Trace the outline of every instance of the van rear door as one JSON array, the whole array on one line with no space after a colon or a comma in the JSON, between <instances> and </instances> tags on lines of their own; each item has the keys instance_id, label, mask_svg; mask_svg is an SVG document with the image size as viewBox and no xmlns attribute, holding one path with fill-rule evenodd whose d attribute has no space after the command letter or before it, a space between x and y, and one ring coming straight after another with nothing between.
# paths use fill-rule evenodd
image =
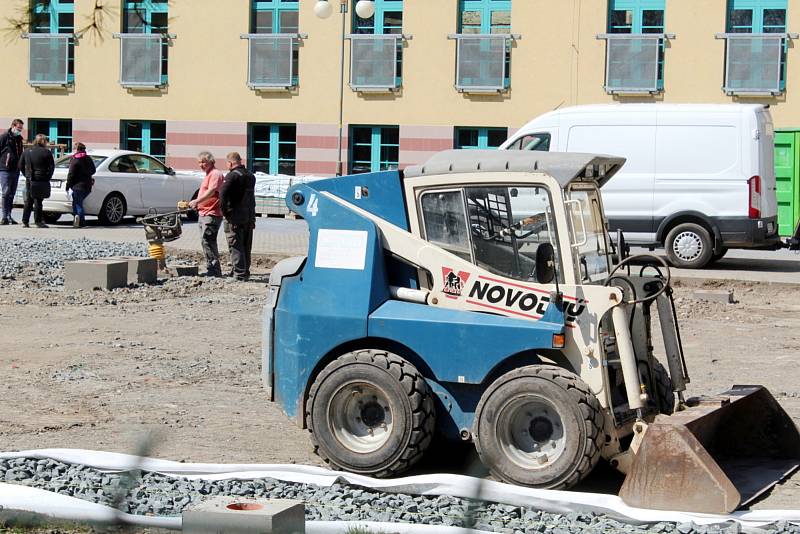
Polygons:
<instances>
[{"instance_id":1,"label":"van rear door","mask_svg":"<svg viewBox=\"0 0 800 534\"><path fill-rule=\"evenodd\" d=\"M754 170L754 175L760 176L761 180L760 204L761 218L777 217L776 180L774 162L774 151L775 131L769 109L763 108L756 111L756 124L757 135L750 136L749 142L758 144L755 150L757 154L757 166Z\"/></svg>"}]
</instances>

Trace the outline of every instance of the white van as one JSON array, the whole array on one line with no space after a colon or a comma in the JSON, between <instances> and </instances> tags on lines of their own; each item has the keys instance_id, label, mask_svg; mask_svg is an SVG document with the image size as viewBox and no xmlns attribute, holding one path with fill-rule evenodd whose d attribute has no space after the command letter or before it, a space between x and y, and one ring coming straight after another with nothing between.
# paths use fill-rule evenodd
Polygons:
<instances>
[{"instance_id":1,"label":"white van","mask_svg":"<svg viewBox=\"0 0 800 534\"><path fill-rule=\"evenodd\" d=\"M775 249L780 246L777 225L776 182L774 168L774 126L766 106L751 104L696 105L691 104L611 104L570 107L547 113L528 123L508 139L500 149L532 150L607 154L627 157L626 165L601 190L611 233L621 228L627 242L648 247L664 246L671 262L678 267L699 268L722 257L729 248Z\"/></svg>"}]
</instances>

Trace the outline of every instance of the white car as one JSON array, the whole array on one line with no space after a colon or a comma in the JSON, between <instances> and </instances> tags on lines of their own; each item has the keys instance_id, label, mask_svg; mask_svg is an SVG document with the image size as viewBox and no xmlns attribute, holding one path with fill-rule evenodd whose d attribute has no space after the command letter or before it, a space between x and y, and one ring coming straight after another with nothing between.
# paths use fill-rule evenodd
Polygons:
<instances>
[{"instance_id":1,"label":"white car","mask_svg":"<svg viewBox=\"0 0 800 534\"><path fill-rule=\"evenodd\" d=\"M178 201L196 199L202 180L202 175L178 173L151 156L142 153L119 150L94 150L89 152L96 166L95 183L90 194L83 203L87 215L96 215L102 224L119 224L126 215L143 215L153 208L159 212L174 211ZM64 213L72 213L72 202L66 191L66 181L71 157L66 156L57 160L55 172L51 182L51 196L43 202L46 222L54 222ZM25 183L21 177L21 187Z\"/></svg>"}]
</instances>

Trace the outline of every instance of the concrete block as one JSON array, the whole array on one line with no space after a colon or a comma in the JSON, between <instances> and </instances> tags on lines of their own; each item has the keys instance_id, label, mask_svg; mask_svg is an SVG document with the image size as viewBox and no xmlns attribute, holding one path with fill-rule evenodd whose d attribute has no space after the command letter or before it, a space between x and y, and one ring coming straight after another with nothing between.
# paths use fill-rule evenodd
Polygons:
<instances>
[{"instance_id":1,"label":"concrete block","mask_svg":"<svg viewBox=\"0 0 800 534\"><path fill-rule=\"evenodd\" d=\"M128 266L126 261L103 259L97 260L86 260L65 262L64 273L64 283L66 289L83 289L87 290L100 289L106 290L126 286Z\"/></svg>"},{"instance_id":2,"label":"concrete block","mask_svg":"<svg viewBox=\"0 0 800 534\"><path fill-rule=\"evenodd\" d=\"M175 273L175 276L199 276L199 269L198 265L168 265L167 270Z\"/></svg>"},{"instance_id":3,"label":"concrete block","mask_svg":"<svg viewBox=\"0 0 800 534\"><path fill-rule=\"evenodd\" d=\"M693 291L693 297L698 300L700 300L730 304L735 303L734 294L734 290L703 290L699 289Z\"/></svg>"},{"instance_id":4,"label":"concrete block","mask_svg":"<svg viewBox=\"0 0 800 534\"><path fill-rule=\"evenodd\" d=\"M113 260L126 261L128 266L127 271L127 282L137 284L151 284L157 282L158 268L158 264L156 259L147 257L125 256L107 258Z\"/></svg>"},{"instance_id":5,"label":"concrete block","mask_svg":"<svg viewBox=\"0 0 800 534\"><path fill-rule=\"evenodd\" d=\"M248 533L305 534L304 504L300 501L280 499L256 499L231 496L217 496L190 507L182 511L182 531L187 534Z\"/></svg>"}]
</instances>

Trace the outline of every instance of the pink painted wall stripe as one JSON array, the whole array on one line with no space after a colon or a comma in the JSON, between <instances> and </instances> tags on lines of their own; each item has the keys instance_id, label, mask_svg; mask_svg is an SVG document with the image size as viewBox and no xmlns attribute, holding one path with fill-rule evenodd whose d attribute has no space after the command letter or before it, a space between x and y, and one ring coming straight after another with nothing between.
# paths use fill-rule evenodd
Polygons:
<instances>
[{"instance_id":1,"label":"pink painted wall stripe","mask_svg":"<svg viewBox=\"0 0 800 534\"><path fill-rule=\"evenodd\" d=\"M168 129L167 134L167 141L168 145L184 145L199 146L203 145L212 146L236 146L247 147L247 135L233 134L207 133L189 133L173 132Z\"/></svg>"}]
</instances>

